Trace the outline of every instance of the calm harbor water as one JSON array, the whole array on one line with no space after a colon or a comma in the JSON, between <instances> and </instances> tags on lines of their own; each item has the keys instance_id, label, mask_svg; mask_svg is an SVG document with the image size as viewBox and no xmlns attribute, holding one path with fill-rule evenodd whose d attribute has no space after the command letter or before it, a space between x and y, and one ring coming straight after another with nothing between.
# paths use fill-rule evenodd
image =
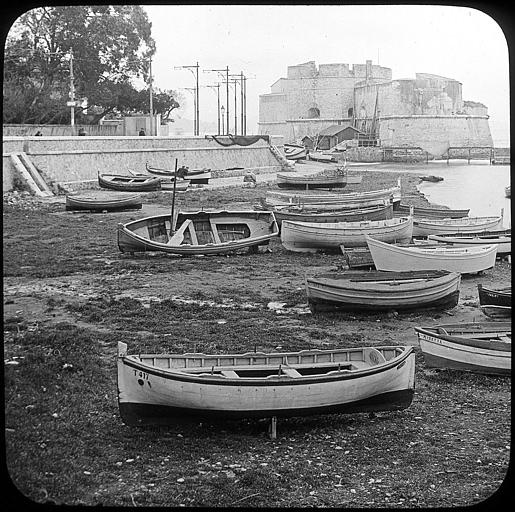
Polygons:
<instances>
[{"instance_id":1,"label":"calm harbor water","mask_svg":"<svg viewBox=\"0 0 515 512\"><path fill-rule=\"evenodd\" d=\"M511 200L505 197L505 189L510 183L510 165L492 165L487 161L472 161L469 165L466 160L454 160L449 163L445 160L425 164L409 165L395 164L391 165L381 164L375 168L379 170L389 170L401 172L416 172L422 175L435 175L445 178L439 183L421 182L418 188L431 203L447 206L454 209L470 208L469 217L499 215L502 208L505 228L511 227Z\"/></svg>"}]
</instances>

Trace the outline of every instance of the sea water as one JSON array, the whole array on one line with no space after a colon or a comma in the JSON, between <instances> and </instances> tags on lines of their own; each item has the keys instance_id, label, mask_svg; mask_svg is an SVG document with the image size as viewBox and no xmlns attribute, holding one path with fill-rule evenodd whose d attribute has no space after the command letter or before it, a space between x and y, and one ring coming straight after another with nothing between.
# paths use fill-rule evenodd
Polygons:
<instances>
[{"instance_id":1,"label":"sea water","mask_svg":"<svg viewBox=\"0 0 515 512\"><path fill-rule=\"evenodd\" d=\"M505 197L505 188L510 185L510 165L492 165L488 162L480 162L476 161L469 164L465 161L456 163L437 163L427 166L428 174L440 176L445 180L436 183L423 181L418 187L419 191L424 194L428 201L435 204L444 205L454 209L470 208L469 217L494 216L500 215L503 211L503 224L505 228L511 227L511 200Z\"/></svg>"},{"instance_id":2,"label":"sea water","mask_svg":"<svg viewBox=\"0 0 515 512\"><path fill-rule=\"evenodd\" d=\"M444 181L436 182L421 181L417 188L426 198L432 204L443 205L453 209L470 209L469 217L499 216L503 209L503 228L511 228L511 200L505 197L505 188L510 185L510 165L491 165L489 161L481 160L453 160L441 160L417 164L393 164L381 163L369 168L372 170L415 173L424 176L434 175L442 177Z\"/></svg>"}]
</instances>

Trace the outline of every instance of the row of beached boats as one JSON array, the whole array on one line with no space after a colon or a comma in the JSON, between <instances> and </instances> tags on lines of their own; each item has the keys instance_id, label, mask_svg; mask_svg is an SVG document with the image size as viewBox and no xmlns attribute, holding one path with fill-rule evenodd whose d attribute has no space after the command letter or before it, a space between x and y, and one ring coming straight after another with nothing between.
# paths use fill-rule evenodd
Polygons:
<instances>
[{"instance_id":1,"label":"row of beached boats","mask_svg":"<svg viewBox=\"0 0 515 512\"><path fill-rule=\"evenodd\" d=\"M199 185L208 184L211 177L211 169L190 169L184 166L173 170L151 166L146 162L146 173L135 173L131 171L127 175L106 173L99 173L97 177L99 188L120 192L132 192L133 194L125 194L107 195L103 191L87 194L82 193L66 195L66 209L74 211L88 210L93 211L113 211L131 209L142 209L142 202L140 196L135 193L162 190L184 192L192 185Z\"/></svg>"},{"instance_id":2,"label":"row of beached boats","mask_svg":"<svg viewBox=\"0 0 515 512\"><path fill-rule=\"evenodd\" d=\"M511 253L511 230L499 230L499 219L484 232L480 220L467 217L468 211L425 212L425 217L417 216L413 208L397 216L401 201L400 187L366 193L285 195L281 192L269 193L254 210L231 211L215 210L189 212L183 211L141 219L118 225L118 246L122 252L161 251L179 255L217 254L245 249L255 250L279 235L284 247L296 251L334 249L346 253L348 247L369 250L376 270L331 272L305 278L307 302L315 313L329 308L350 311L375 311L429 308L448 309L457 305L462 274L493 268L502 237L505 253ZM118 343L118 399L121 417L127 425L149 425L173 423L191 419L270 418L316 414L401 410L412 404L415 383L415 354L412 346L386 346L288 352L249 352L241 354L129 354L126 343ZM511 324L497 321L419 327L415 328L426 364L433 367L462 369L490 374L509 374L511 370ZM478 286L479 299L484 313L497 318L511 314L511 289L493 290ZM435 232L427 233L419 241L413 238L415 222L434 220ZM444 238L429 240L430 235ZM377 214L381 218L366 218ZM509 306L504 301L509 294Z\"/></svg>"}]
</instances>

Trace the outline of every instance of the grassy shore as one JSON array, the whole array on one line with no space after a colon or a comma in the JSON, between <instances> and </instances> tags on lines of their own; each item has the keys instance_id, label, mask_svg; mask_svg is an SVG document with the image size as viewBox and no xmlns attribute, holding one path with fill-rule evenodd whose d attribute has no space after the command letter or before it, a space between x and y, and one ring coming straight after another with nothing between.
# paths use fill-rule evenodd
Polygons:
<instances>
[{"instance_id":1,"label":"grassy shore","mask_svg":"<svg viewBox=\"0 0 515 512\"><path fill-rule=\"evenodd\" d=\"M413 326L485 319L477 305L477 283L497 285L511 281L511 265L503 261L481 275L463 278L459 305L451 311L349 315L341 313L309 314L303 285L304 275L342 266L342 255L289 253L274 239L266 252L195 258L172 257L161 254L127 256L117 251L116 224L170 208L171 194L158 192L143 195L144 211L97 214L64 212L63 197L50 201L4 201L4 355L6 467L15 488L30 501L49 504L121 506L290 507L392 507L401 508L463 506L478 503L493 495L505 479L510 453L510 379L426 368L420 352ZM392 413L317 416L279 420L277 440L268 438L266 421L243 421L218 424L200 423L162 428L134 428L123 425L117 409L116 342L127 342L130 352L158 351L219 353L233 351L345 347L388 344L413 344L416 352L416 390L413 404L406 410ZM189 191L178 198L178 208L252 206L272 185L260 185L254 189L234 188ZM369 190L395 185L398 174L366 171L362 183L350 190ZM417 175L402 174L403 196L419 206L428 203L417 191ZM284 304L278 311L270 307L271 302Z\"/></svg>"}]
</instances>

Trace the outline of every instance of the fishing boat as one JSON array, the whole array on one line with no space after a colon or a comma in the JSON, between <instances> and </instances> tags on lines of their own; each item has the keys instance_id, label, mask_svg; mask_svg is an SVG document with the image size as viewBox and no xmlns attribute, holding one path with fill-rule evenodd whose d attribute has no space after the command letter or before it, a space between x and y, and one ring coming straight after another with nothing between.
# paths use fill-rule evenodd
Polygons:
<instances>
[{"instance_id":1,"label":"fishing boat","mask_svg":"<svg viewBox=\"0 0 515 512\"><path fill-rule=\"evenodd\" d=\"M330 153L314 150L315 151L310 151L307 156L308 159L311 160L319 162L337 162L337 160L335 156Z\"/></svg>"},{"instance_id":2,"label":"fishing boat","mask_svg":"<svg viewBox=\"0 0 515 512\"><path fill-rule=\"evenodd\" d=\"M266 203L263 201L255 207L258 208L273 211L279 226L281 226L283 220L324 223L333 222L347 222L367 220L378 220L389 219L393 217L393 205L390 203L379 206L351 209L346 208L340 209L336 206L329 210L328 209L313 207L311 205L299 206L294 205L288 206L277 206L272 208L268 207Z\"/></svg>"},{"instance_id":3,"label":"fishing boat","mask_svg":"<svg viewBox=\"0 0 515 512\"><path fill-rule=\"evenodd\" d=\"M350 270L345 272L331 273L325 273L306 278L306 289L308 301L312 312L335 309L346 311L372 311L424 309L431 308L449 309L457 305L459 296L461 277L459 273L438 270L430 271L408 271L402 272L364 271Z\"/></svg>"},{"instance_id":4,"label":"fishing boat","mask_svg":"<svg viewBox=\"0 0 515 512\"><path fill-rule=\"evenodd\" d=\"M460 247L452 247L441 244L431 244L402 246L384 242L367 235L366 240L377 270L392 271L419 270L445 270L464 274L477 273L494 267L497 249L497 244Z\"/></svg>"},{"instance_id":5,"label":"fishing boat","mask_svg":"<svg viewBox=\"0 0 515 512\"><path fill-rule=\"evenodd\" d=\"M388 346L357 348L340 348L332 350L304 350L296 352L226 354L210 355L196 353L182 354L127 354L127 344L119 341L117 363L118 401L120 414L124 423L131 426L173 424L191 420L290 417L334 413L349 413L400 410L407 408L413 400L415 377L415 356L412 346Z\"/></svg>"},{"instance_id":6,"label":"fishing boat","mask_svg":"<svg viewBox=\"0 0 515 512\"><path fill-rule=\"evenodd\" d=\"M161 189L161 181L158 177L135 175L123 175L100 173L98 175L98 183L100 187L113 190L134 192L153 191Z\"/></svg>"},{"instance_id":7,"label":"fishing boat","mask_svg":"<svg viewBox=\"0 0 515 512\"><path fill-rule=\"evenodd\" d=\"M421 176L420 179L421 181L434 182L439 182L445 180L443 179L445 178L433 175L431 175L429 176Z\"/></svg>"},{"instance_id":8,"label":"fishing boat","mask_svg":"<svg viewBox=\"0 0 515 512\"><path fill-rule=\"evenodd\" d=\"M451 219L432 219L414 218L413 236L417 237L424 236L428 236L433 234L452 233L460 233L475 232L491 230L502 229L503 219L502 215L500 216L476 217L467 217Z\"/></svg>"},{"instance_id":9,"label":"fishing boat","mask_svg":"<svg viewBox=\"0 0 515 512\"><path fill-rule=\"evenodd\" d=\"M227 253L245 249L257 251L259 246L268 245L271 238L279 235L279 229L273 212L248 210L242 211L204 210L192 212L178 212L177 217L173 215L164 215L152 216L122 224L118 224L118 246L120 251L132 253L136 252L157 251L173 254L186 255L203 255Z\"/></svg>"},{"instance_id":10,"label":"fishing boat","mask_svg":"<svg viewBox=\"0 0 515 512\"><path fill-rule=\"evenodd\" d=\"M321 188L342 188L346 186L347 182L347 172L342 168L337 168L335 169L324 169L323 171L313 174L308 174L292 172L286 173L277 173L277 184L279 188L300 188L308 190L308 189Z\"/></svg>"},{"instance_id":11,"label":"fishing boat","mask_svg":"<svg viewBox=\"0 0 515 512\"><path fill-rule=\"evenodd\" d=\"M449 233L429 235L427 238L432 241L447 244L451 246L471 246L489 244L498 244L497 256L503 256L511 254L511 227L510 229L490 231L486 231L465 233Z\"/></svg>"},{"instance_id":12,"label":"fishing boat","mask_svg":"<svg viewBox=\"0 0 515 512\"><path fill-rule=\"evenodd\" d=\"M460 218L467 217L469 213L470 209L447 209L415 206L407 204L399 204L396 209L400 216L401 215L409 213L411 207L413 206L413 216L416 218L441 218L439 219L448 218Z\"/></svg>"},{"instance_id":13,"label":"fishing boat","mask_svg":"<svg viewBox=\"0 0 515 512\"><path fill-rule=\"evenodd\" d=\"M301 160L306 159L307 155L305 147L300 145L292 144L284 144L283 148L286 159L291 160Z\"/></svg>"},{"instance_id":14,"label":"fishing boat","mask_svg":"<svg viewBox=\"0 0 515 512\"><path fill-rule=\"evenodd\" d=\"M361 247L366 246L366 235L370 234L379 239L389 242L409 242L412 236L413 220L410 216L376 221L368 221L322 223L287 221L283 221L281 228L281 242L286 249L297 252L315 252L319 250L340 250L340 246L351 247Z\"/></svg>"},{"instance_id":15,"label":"fishing boat","mask_svg":"<svg viewBox=\"0 0 515 512\"><path fill-rule=\"evenodd\" d=\"M480 306L483 312L488 316L494 318L500 318L511 317L511 311L512 293L511 286L497 289L485 287L481 284L478 284L478 293Z\"/></svg>"},{"instance_id":16,"label":"fishing boat","mask_svg":"<svg viewBox=\"0 0 515 512\"><path fill-rule=\"evenodd\" d=\"M84 193L76 195L66 195L65 209L68 211L81 211L85 210L92 211L112 211L130 209L142 209L142 201L140 195L128 194L117 194L101 191L96 191L89 194Z\"/></svg>"},{"instance_id":17,"label":"fishing boat","mask_svg":"<svg viewBox=\"0 0 515 512\"><path fill-rule=\"evenodd\" d=\"M191 170L187 167L182 166L176 171L173 169L166 169L150 166L146 161L146 168L147 172L153 175L164 177L173 178L176 176L182 179L190 181L193 184L208 184L211 177L211 169L206 168L204 169L193 169Z\"/></svg>"},{"instance_id":18,"label":"fishing boat","mask_svg":"<svg viewBox=\"0 0 515 512\"><path fill-rule=\"evenodd\" d=\"M292 194L287 192L267 190L266 198L267 202L272 202L276 204L342 204L365 205L370 206L372 201L379 201L386 200L393 203L395 208L397 203L401 202L401 187L399 178L397 186L376 190L361 192L335 193L314 192L310 193L299 193Z\"/></svg>"},{"instance_id":19,"label":"fishing boat","mask_svg":"<svg viewBox=\"0 0 515 512\"><path fill-rule=\"evenodd\" d=\"M438 325L430 327L416 327L421 350L426 364L431 367L464 370L480 373L489 374L507 375L511 373L511 322L486 322L480 323Z\"/></svg>"},{"instance_id":20,"label":"fishing boat","mask_svg":"<svg viewBox=\"0 0 515 512\"><path fill-rule=\"evenodd\" d=\"M267 206L269 209L282 208L315 209L321 212L326 211L330 212L344 210L354 210L364 208L369 208L385 206L392 204L391 200L383 198L369 199L353 202L331 202L322 197L319 202L303 202L300 198L297 202L289 201L283 197L275 196L275 191L267 191L265 198L261 200L262 204Z\"/></svg>"}]
</instances>

